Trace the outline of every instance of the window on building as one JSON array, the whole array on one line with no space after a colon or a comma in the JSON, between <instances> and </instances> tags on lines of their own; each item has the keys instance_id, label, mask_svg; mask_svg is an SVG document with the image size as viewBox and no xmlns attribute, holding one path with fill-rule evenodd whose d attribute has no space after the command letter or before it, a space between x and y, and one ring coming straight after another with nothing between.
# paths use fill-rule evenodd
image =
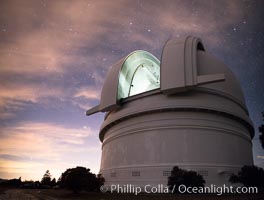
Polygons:
<instances>
[{"instance_id":1,"label":"window on building","mask_svg":"<svg viewBox=\"0 0 264 200\"><path fill-rule=\"evenodd\" d=\"M132 171L132 176L140 176L140 171Z\"/></svg>"},{"instance_id":2,"label":"window on building","mask_svg":"<svg viewBox=\"0 0 264 200\"><path fill-rule=\"evenodd\" d=\"M171 176L171 171L163 171L163 175L164 177L168 177Z\"/></svg>"},{"instance_id":3,"label":"window on building","mask_svg":"<svg viewBox=\"0 0 264 200\"><path fill-rule=\"evenodd\" d=\"M204 176L208 176L208 171L206 170L198 170L197 173L203 176L204 178Z\"/></svg>"},{"instance_id":4,"label":"window on building","mask_svg":"<svg viewBox=\"0 0 264 200\"><path fill-rule=\"evenodd\" d=\"M159 88L160 88L160 62L156 57L149 53L145 51L140 50L132 53L126 58L123 64L119 75L118 96L118 100L142 93Z\"/></svg>"}]
</instances>

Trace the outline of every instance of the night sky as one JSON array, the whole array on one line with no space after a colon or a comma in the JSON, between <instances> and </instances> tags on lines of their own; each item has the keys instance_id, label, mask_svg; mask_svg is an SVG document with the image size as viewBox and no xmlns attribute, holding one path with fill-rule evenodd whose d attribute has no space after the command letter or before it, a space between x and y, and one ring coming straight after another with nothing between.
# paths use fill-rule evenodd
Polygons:
<instances>
[{"instance_id":1,"label":"night sky","mask_svg":"<svg viewBox=\"0 0 264 200\"><path fill-rule=\"evenodd\" d=\"M101 89L110 66L122 57L135 50L142 49L150 52L160 59L162 47L168 39L189 35L200 37L205 45L206 50L217 57L230 67L242 85L251 118L255 124L256 135L253 141L254 160L256 165L264 167L264 151L259 144L257 127L262 123L261 113L264 109L264 1L236 1L232 0L220 1L205 0L191 1L162 0L158 1L148 0L112 0L81 1L59 0L0 0L0 178L16 178L22 176L22 180L29 179L40 180L47 168L56 179L69 167L83 166L91 168L92 172L97 173L99 169L101 154L101 144L98 137L99 128L105 114L101 113L87 117L85 111L99 103Z\"/></svg>"}]
</instances>

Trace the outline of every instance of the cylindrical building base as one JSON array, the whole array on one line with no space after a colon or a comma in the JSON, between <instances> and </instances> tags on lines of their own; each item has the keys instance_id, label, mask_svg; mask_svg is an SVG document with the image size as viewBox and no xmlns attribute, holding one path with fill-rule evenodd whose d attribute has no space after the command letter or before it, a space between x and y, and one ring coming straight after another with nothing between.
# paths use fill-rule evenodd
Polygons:
<instances>
[{"instance_id":1,"label":"cylindrical building base","mask_svg":"<svg viewBox=\"0 0 264 200\"><path fill-rule=\"evenodd\" d=\"M236 120L214 112L196 111L179 111L167 110L144 114L134 117L128 118L121 123L117 123L107 130L104 136L102 151L101 172L106 180L105 185L118 184L122 185L129 184L137 185L143 187L147 184L155 185L162 184L167 185L168 178L173 167L178 166L181 168L196 171L203 176L207 184L223 185L228 183L228 179L232 173L236 173L243 165L253 165L252 152L252 145L250 136L246 127Z\"/></svg>"}]
</instances>

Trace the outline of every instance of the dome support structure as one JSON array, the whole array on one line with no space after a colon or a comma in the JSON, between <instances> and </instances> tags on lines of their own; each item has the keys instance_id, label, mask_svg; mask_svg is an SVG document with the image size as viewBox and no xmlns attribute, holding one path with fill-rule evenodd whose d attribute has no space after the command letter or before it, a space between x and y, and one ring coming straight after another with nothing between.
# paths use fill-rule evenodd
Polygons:
<instances>
[{"instance_id":1,"label":"dome support structure","mask_svg":"<svg viewBox=\"0 0 264 200\"><path fill-rule=\"evenodd\" d=\"M211 82L224 81L225 77L223 73L217 74L197 75L197 50L205 51L202 42L199 38L189 36L184 38L168 40L165 45L162 52L161 65L161 91L166 94L173 94L178 92L182 92L192 88L200 84L210 83Z\"/></svg>"}]
</instances>

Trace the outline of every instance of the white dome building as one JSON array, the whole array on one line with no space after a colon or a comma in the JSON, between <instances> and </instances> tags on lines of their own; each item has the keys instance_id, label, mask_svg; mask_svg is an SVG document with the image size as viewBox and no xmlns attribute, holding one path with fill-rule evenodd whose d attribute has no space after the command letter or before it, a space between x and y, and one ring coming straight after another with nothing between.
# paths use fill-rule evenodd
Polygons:
<instances>
[{"instance_id":1,"label":"white dome building","mask_svg":"<svg viewBox=\"0 0 264 200\"><path fill-rule=\"evenodd\" d=\"M251 140L255 133L247 109L240 85L233 74L227 66L205 51L200 39L192 37L180 38L182 39L169 40L164 46L161 57L161 62L147 51L135 51L112 66L103 86L100 105L87 111L87 116L100 111L107 112L98 137L102 142L102 155L100 172L106 179L105 185L118 184L122 185L129 184L140 186L166 184L171 170L175 166L185 169L196 171L202 175L208 184L222 185L227 184L230 174L235 173L244 165L253 165Z\"/></svg>"}]
</instances>

